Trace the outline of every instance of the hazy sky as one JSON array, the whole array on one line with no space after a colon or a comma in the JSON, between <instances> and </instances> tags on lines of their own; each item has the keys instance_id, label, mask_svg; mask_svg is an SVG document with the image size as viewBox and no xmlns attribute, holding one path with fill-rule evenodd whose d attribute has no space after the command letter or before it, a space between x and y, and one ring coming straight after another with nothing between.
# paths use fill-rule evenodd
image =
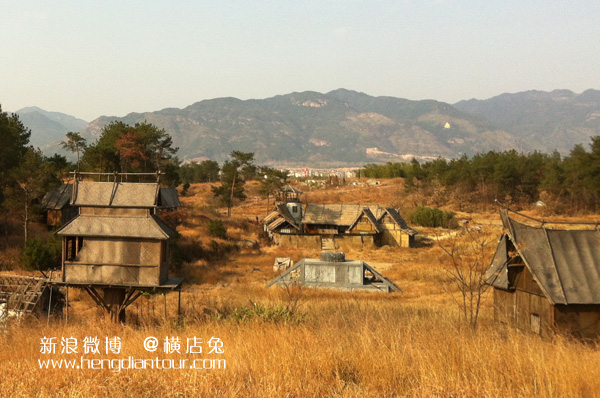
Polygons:
<instances>
[{"instance_id":1,"label":"hazy sky","mask_svg":"<svg viewBox=\"0 0 600 398\"><path fill-rule=\"evenodd\" d=\"M0 1L0 100L3 110L14 111L26 106L38 106L46 110L64 112L90 121L101 115L122 116L130 112L154 111L167 107L184 107L198 101L217 97L260 98L306 90L325 92L339 88L361 91L371 95L388 95L416 100L430 98L451 102L473 98L485 99L506 92L565 89L581 92L590 88L600 89L600 0L560 1L495 0L475 1L326 1L249 1L85 1Z\"/></svg>"}]
</instances>

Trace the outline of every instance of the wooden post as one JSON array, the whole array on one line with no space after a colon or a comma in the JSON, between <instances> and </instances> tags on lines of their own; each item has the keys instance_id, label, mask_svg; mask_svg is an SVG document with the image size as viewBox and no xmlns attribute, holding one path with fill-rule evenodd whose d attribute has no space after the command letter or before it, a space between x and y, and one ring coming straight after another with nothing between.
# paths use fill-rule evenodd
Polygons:
<instances>
[{"instance_id":1,"label":"wooden post","mask_svg":"<svg viewBox=\"0 0 600 398\"><path fill-rule=\"evenodd\" d=\"M165 322L167 319L167 298L166 300L167 294L165 293L163 293L164 299L164 314Z\"/></svg>"},{"instance_id":2,"label":"wooden post","mask_svg":"<svg viewBox=\"0 0 600 398\"><path fill-rule=\"evenodd\" d=\"M125 323L126 319L125 303L126 297L126 290L123 288L105 288L104 291L104 301L108 309L110 316L112 322L117 323Z\"/></svg>"},{"instance_id":3,"label":"wooden post","mask_svg":"<svg viewBox=\"0 0 600 398\"><path fill-rule=\"evenodd\" d=\"M49 301L48 310L47 325L49 325L51 311L52 295L52 285L50 285L49 294ZM51 270L50 275L50 281L52 280L52 276L53 270Z\"/></svg>"},{"instance_id":4,"label":"wooden post","mask_svg":"<svg viewBox=\"0 0 600 398\"><path fill-rule=\"evenodd\" d=\"M62 240L62 254L61 259L62 277L62 281L65 282L65 270L66 250L66 237L63 237Z\"/></svg>"},{"instance_id":5,"label":"wooden post","mask_svg":"<svg viewBox=\"0 0 600 398\"><path fill-rule=\"evenodd\" d=\"M66 323L68 323L69 311L69 288L67 285L66 290Z\"/></svg>"}]
</instances>

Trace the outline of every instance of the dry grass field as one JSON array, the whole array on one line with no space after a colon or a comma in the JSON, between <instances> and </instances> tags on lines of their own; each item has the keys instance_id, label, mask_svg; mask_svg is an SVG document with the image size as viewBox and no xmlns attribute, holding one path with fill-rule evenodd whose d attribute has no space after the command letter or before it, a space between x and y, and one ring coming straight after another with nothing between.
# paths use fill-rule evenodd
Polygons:
<instances>
[{"instance_id":1,"label":"dry grass field","mask_svg":"<svg viewBox=\"0 0 600 398\"><path fill-rule=\"evenodd\" d=\"M468 244L470 238L464 233L438 241L424 240L414 249L384 247L370 252L346 252L346 258L365 260L402 288L403 293L383 294L300 289L264 288L278 274L272 270L273 257L290 257L294 260L320 255L317 251L290 250L266 244L254 219L265 215L267 204L253 195L252 185L248 201L234 209L231 221L216 212L206 185L193 186L179 215L182 246L188 257L178 272L187 278L182 295L182 318L176 318L177 294L143 296L129 308L127 326L111 325L83 292L71 292L72 303L68 323L63 319L23 319L0 330L0 397L79 397L83 396L138 397L600 397L600 353L597 344L557 336L547 340L493 323L491 292L485 293L478 327L474 330L462 321L452 295L457 293L446 272L448 257L439 245ZM164 359L225 359L225 369L109 369L106 361L103 369L41 369L38 360L80 360L80 356L102 359ZM410 209L416 199L404 195L401 182L391 180L376 187L350 186L337 188L305 190L310 203L377 203ZM476 237L486 243L486 256L493 255L500 232L499 218L491 212L467 215L471 225L482 226ZM229 241L205 236L209 219L221 218L228 227ZM87 336L100 338L100 354L83 354L83 341ZM164 353L162 342L167 337L181 338L181 353ZM78 353L60 353L60 338L78 338ZM120 354L104 353L105 339L120 336L122 347ZM44 337L57 337L56 354L42 354L40 341ZM203 353L185 353L187 338L203 338ZM145 351L143 341L152 335L161 341L157 352ZM211 336L223 341L223 354L208 353ZM440 236L447 231L420 230L423 235Z\"/></svg>"}]
</instances>

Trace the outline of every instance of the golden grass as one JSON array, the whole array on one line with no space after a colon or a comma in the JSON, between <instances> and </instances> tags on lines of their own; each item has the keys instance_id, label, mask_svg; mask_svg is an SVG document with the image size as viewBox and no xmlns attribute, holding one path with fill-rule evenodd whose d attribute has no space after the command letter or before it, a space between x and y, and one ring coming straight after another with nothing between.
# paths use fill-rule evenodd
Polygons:
<instances>
[{"instance_id":1,"label":"golden grass","mask_svg":"<svg viewBox=\"0 0 600 398\"><path fill-rule=\"evenodd\" d=\"M586 345L561 338L548 341L493 325L486 316L477 332L463 327L456 320L456 311L451 307L425 303L417 304L405 303L401 295L380 296L366 293L348 295L332 292L310 292L302 309L308 316L300 325L259 321L241 322L198 317L185 326L173 327L171 323L121 327L100 321L79 320L67 325L57 322L47 327L44 322L10 327L1 337L2 396L107 396L116 397L139 396L245 396L304 397L343 396L354 397L431 396L454 397L466 396L517 397L594 396L600 387L600 355L595 345ZM70 359L78 355L43 355L38 352L42 336L77 337L81 342L85 336L111 337L116 335L124 341L121 356L99 355L103 358L153 358L157 356L144 351L142 340L150 335L156 337L179 336L184 342L189 337L220 337L224 343L227 369L203 370L123 370L117 373L106 370L39 370L37 358ZM158 354L160 358L193 359L194 354ZM278 292L262 292L264 301L278 301ZM195 306L198 313L203 305L215 306L208 301Z\"/></svg>"},{"instance_id":2,"label":"golden grass","mask_svg":"<svg viewBox=\"0 0 600 398\"><path fill-rule=\"evenodd\" d=\"M278 274L272 270L273 257L290 257L294 260L319 256L317 251L262 246L259 250L232 251L215 261L200 259L184 264L181 271L188 281L182 294L183 319L176 319L177 293L166 296L167 315L165 319L165 298L161 295L143 296L129 308L127 327L108 323L85 294L71 290L72 305L68 325L63 319L41 320L28 319L0 331L0 397L29 396L191 397L506 397L590 397L600 395L600 353L596 344L584 343L558 336L545 340L493 323L491 296L487 292L478 330L472 330L459 321L457 308L449 293L454 290L443 270L445 255L437 244L427 240L415 249L384 247L370 252L350 251L346 257L382 265L382 273L401 286L404 292L392 294L360 293L302 289L298 314L291 318L241 320L234 312L243 307L251 309L256 305L272 308L294 304L284 289L263 287ZM144 338L178 336L183 342L194 336L207 340L214 336L224 341L226 369L202 370L127 370L39 369L38 359L75 359L81 354L40 354L40 338L45 337L77 337L80 343L87 336L107 337L120 336L124 348L119 356L102 354L97 358L155 358L194 359L196 354L179 354L147 353L142 346ZM205 186L194 186L189 190L197 195L183 199L188 206L179 229L186 239L208 248L212 239L205 236L208 219L216 217L223 219L230 230L231 239L218 244L232 244L241 239L258 239L259 227L252 223L255 216L265 212L264 202L251 197L245 207L235 209L232 221L194 203L206 203L210 189ZM473 223L481 222L484 226L480 236L490 241L488 251L493 251L500 231L494 214L475 214ZM373 202L390 203L403 201L398 184L391 184L378 192L364 194ZM313 198L350 201L353 187L348 193L320 192ZM464 243L466 238L459 234L456 241ZM426 231L429 236L444 231ZM218 358L214 353L205 358Z\"/></svg>"}]
</instances>

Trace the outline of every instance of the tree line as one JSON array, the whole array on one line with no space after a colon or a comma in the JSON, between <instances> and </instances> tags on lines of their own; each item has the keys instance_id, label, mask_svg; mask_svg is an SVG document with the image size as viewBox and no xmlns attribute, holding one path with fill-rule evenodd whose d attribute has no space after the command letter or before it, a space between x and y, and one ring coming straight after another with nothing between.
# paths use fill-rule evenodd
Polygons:
<instances>
[{"instance_id":1,"label":"tree line","mask_svg":"<svg viewBox=\"0 0 600 398\"><path fill-rule=\"evenodd\" d=\"M44 156L41 150L30 145L31 131L25 127L16 114L8 114L0 109L0 231L4 248L9 246L9 237L20 235L15 229L20 223L25 247L30 239L30 222L39 220L43 213L40 207L41 198L53 188L68 180L70 171L109 173L161 172L161 182L165 185L177 186L182 183L188 186L192 183L204 182L215 183L212 188L214 196L231 212L231 206L246 198L244 187L246 181L260 178L259 194L267 198L279 190L287 180L287 172L254 165L254 154L235 151L230 154L230 158L221 165L212 160L182 164L176 156L177 150L170 135L150 123L137 123L133 126L122 122L112 122L104 127L96 141L90 144L79 132L69 132L61 143L62 147L76 156L76 163L71 163L63 155Z\"/></svg>"},{"instance_id":2,"label":"tree line","mask_svg":"<svg viewBox=\"0 0 600 398\"><path fill-rule=\"evenodd\" d=\"M367 164L360 172L361 176L369 178L404 178L407 190L437 185L458 196L469 197L480 202L491 203L496 199L504 202L524 204L536 202L542 198L552 202L556 210L592 211L597 209L600 202L600 137L592 137L588 150L581 144L575 146L567 156L562 156L557 152L546 154L540 152L520 153L514 150L499 152L494 151L450 160L440 158L432 161L421 163L414 159L407 163Z\"/></svg>"},{"instance_id":3,"label":"tree line","mask_svg":"<svg viewBox=\"0 0 600 398\"><path fill-rule=\"evenodd\" d=\"M32 132L25 127L16 114L9 115L0 108L0 230L4 236L3 245L7 248L14 224L12 221L16 219L22 225L25 245L29 237L30 223L34 220L37 213L35 207L38 200L52 187L60 183L59 175L69 166L65 157L58 155L50 157L44 156L40 150L28 144Z\"/></svg>"}]
</instances>

